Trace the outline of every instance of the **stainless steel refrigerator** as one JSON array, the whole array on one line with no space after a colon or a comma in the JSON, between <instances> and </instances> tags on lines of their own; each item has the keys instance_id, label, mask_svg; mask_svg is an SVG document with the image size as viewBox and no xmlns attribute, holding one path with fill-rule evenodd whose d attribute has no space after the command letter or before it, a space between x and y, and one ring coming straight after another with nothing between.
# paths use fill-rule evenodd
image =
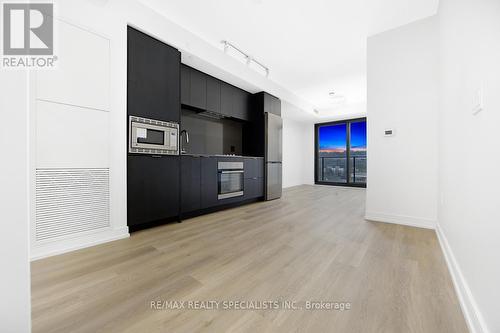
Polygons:
<instances>
[{"instance_id":1,"label":"stainless steel refrigerator","mask_svg":"<svg viewBox=\"0 0 500 333\"><path fill-rule=\"evenodd\" d=\"M271 113L265 112L265 178L266 182L265 195L265 200L273 200L281 197L282 193L282 138L283 126L281 117Z\"/></svg>"}]
</instances>

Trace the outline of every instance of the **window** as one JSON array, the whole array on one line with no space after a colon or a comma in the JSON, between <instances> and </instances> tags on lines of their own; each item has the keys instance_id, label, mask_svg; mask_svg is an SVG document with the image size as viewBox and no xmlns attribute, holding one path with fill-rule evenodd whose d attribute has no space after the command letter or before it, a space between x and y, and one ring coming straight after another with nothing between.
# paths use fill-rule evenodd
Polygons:
<instances>
[{"instance_id":1,"label":"window","mask_svg":"<svg viewBox=\"0 0 500 333\"><path fill-rule=\"evenodd\" d=\"M325 184L366 187L367 177L367 148L366 125L366 118L336 122L319 124L315 124L316 136L315 180L317 184Z\"/></svg>"}]
</instances>

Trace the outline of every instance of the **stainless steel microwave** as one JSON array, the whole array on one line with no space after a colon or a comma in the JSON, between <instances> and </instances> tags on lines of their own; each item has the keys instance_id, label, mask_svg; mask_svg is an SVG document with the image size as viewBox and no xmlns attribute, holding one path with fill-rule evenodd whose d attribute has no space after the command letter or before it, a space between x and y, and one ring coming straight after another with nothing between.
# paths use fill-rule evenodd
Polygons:
<instances>
[{"instance_id":1,"label":"stainless steel microwave","mask_svg":"<svg viewBox=\"0 0 500 333\"><path fill-rule=\"evenodd\" d=\"M179 124L144 118L133 116L129 116L129 153L135 153L157 155L179 155Z\"/></svg>"}]
</instances>

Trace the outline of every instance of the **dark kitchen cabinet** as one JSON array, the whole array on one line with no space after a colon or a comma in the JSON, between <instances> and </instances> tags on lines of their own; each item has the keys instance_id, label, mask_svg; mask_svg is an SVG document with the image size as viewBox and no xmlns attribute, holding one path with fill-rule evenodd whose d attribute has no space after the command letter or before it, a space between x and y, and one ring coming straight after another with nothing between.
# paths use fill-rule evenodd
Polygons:
<instances>
[{"instance_id":1,"label":"dark kitchen cabinet","mask_svg":"<svg viewBox=\"0 0 500 333\"><path fill-rule=\"evenodd\" d=\"M226 83L221 83L221 114L226 116L242 120L250 120L250 107L251 95L247 92Z\"/></svg>"},{"instance_id":2,"label":"dark kitchen cabinet","mask_svg":"<svg viewBox=\"0 0 500 333\"><path fill-rule=\"evenodd\" d=\"M259 198L264 196L264 182L263 178L250 178L248 179L244 179L244 198L245 200L250 199L254 199Z\"/></svg>"},{"instance_id":3,"label":"dark kitchen cabinet","mask_svg":"<svg viewBox=\"0 0 500 333\"><path fill-rule=\"evenodd\" d=\"M217 113L221 113L221 82L213 77L207 76L206 85L206 110Z\"/></svg>"},{"instance_id":4,"label":"dark kitchen cabinet","mask_svg":"<svg viewBox=\"0 0 500 333\"><path fill-rule=\"evenodd\" d=\"M243 155L252 156L264 156L265 140L264 112L256 112L257 110L252 109L253 113L252 116L251 121L245 122L242 127L242 151Z\"/></svg>"},{"instance_id":5,"label":"dark kitchen cabinet","mask_svg":"<svg viewBox=\"0 0 500 333\"><path fill-rule=\"evenodd\" d=\"M263 158L244 158L244 177L245 179L252 178L263 178L264 172L264 162Z\"/></svg>"},{"instance_id":6,"label":"dark kitchen cabinet","mask_svg":"<svg viewBox=\"0 0 500 333\"><path fill-rule=\"evenodd\" d=\"M250 93L226 83L204 73L185 65L181 65L181 103L196 110L207 110L228 117L246 121L251 120L251 102L252 96Z\"/></svg>"},{"instance_id":7,"label":"dark kitchen cabinet","mask_svg":"<svg viewBox=\"0 0 500 333\"><path fill-rule=\"evenodd\" d=\"M207 104L207 75L203 73L193 69L191 69L190 74L190 94L189 105L197 109L206 110Z\"/></svg>"},{"instance_id":8,"label":"dark kitchen cabinet","mask_svg":"<svg viewBox=\"0 0 500 333\"><path fill-rule=\"evenodd\" d=\"M182 213L191 212L201 208L201 158L193 156L181 156L181 209Z\"/></svg>"},{"instance_id":9,"label":"dark kitchen cabinet","mask_svg":"<svg viewBox=\"0 0 500 333\"><path fill-rule=\"evenodd\" d=\"M173 218L179 216L179 157L166 156L157 158L146 155L128 155L127 184L127 203L128 226L136 227L142 224Z\"/></svg>"},{"instance_id":10,"label":"dark kitchen cabinet","mask_svg":"<svg viewBox=\"0 0 500 333\"><path fill-rule=\"evenodd\" d=\"M277 115L281 115L281 101L277 98L265 92L261 92L253 95L252 98L250 114L250 121L245 122L243 126L242 144L243 148L243 155L260 156L264 156L265 150L265 137L266 133L265 124L265 113L269 113Z\"/></svg>"},{"instance_id":11,"label":"dark kitchen cabinet","mask_svg":"<svg viewBox=\"0 0 500 333\"><path fill-rule=\"evenodd\" d=\"M270 113L280 116L281 116L281 101L277 98L267 93L264 93L264 111Z\"/></svg>"},{"instance_id":12,"label":"dark kitchen cabinet","mask_svg":"<svg viewBox=\"0 0 500 333\"><path fill-rule=\"evenodd\" d=\"M127 34L127 115L131 115L165 121L180 122L180 52L166 44L128 26ZM153 223L166 222L179 218L180 210L180 186L179 182L180 168L180 158L176 156L156 156L127 154L127 223L131 230L136 230L148 226Z\"/></svg>"},{"instance_id":13,"label":"dark kitchen cabinet","mask_svg":"<svg viewBox=\"0 0 500 333\"><path fill-rule=\"evenodd\" d=\"M250 94L240 89L236 88L234 91L233 100L233 116L238 119L245 120L249 120L250 116L249 112L250 108Z\"/></svg>"},{"instance_id":14,"label":"dark kitchen cabinet","mask_svg":"<svg viewBox=\"0 0 500 333\"><path fill-rule=\"evenodd\" d=\"M281 116L281 102L278 98L271 95L265 92L261 92L254 95L255 107L256 112L260 113L264 113L266 112Z\"/></svg>"},{"instance_id":15,"label":"dark kitchen cabinet","mask_svg":"<svg viewBox=\"0 0 500 333\"><path fill-rule=\"evenodd\" d=\"M218 159L215 157L201 157L201 208L207 208L215 206L218 204L218 171L217 167Z\"/></svg>"},{"instance_id":16,"label":"dark kitchen cabinet","mask_svg":"<svg viewBox=\"0 0 500 333\"><path fill-rule=\"evenodd\" d=\"M228 84L222 82L221 87L221 106L220 113L225 116L230 117L234 116L233 115L233 99L234 91L236 88Z\"/></svg>"},{"instance_id":17,"label":"dark kitchen cabinet","mask_svg":"<svg viewBox=\"0 0 500 333\"><path fill-rule=\"evenodd\" d=\"M188 105L190 102L190 96L191 74L190 76L191 69L185 65L181 65L180 72L180 78L181 100L181 104Z\"/></svg>"},{"instance_id":18,"label":"dark kitchen cabinet","mask_svg":"<svg viewBox=\"0 0 500 333\"><path fill-rule=\"evenodd\" d=\"M264 162L263 158L244 158L244 199L253 199L261 197L264 195L264 181L263 177L264 173Z\"/></svg>"},{"instance_id":19,"label":"dark kitchen cabinet","mask_svg":"<svg viewBox=\"0 0 500 333\"><path fill-rule=\"evenodd\" d=\"M128 60L127 67L128 71L127 94L127 109L128 115L132 115L166 121L180 122L180 52L174 48L156 39L128 26Z\"/></svg>"}]
</instances>

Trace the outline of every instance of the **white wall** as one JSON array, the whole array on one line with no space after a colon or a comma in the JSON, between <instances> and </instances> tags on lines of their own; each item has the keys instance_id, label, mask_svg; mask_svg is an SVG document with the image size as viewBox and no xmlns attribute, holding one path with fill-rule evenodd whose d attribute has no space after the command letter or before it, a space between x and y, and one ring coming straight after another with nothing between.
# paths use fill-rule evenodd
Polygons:
<instances>
[{"instance_id":1,"label":"white wall","mask_svg":"<svg viewBox=\"0 0 500 333\"><path fill-rule=\"evenodd\" d=\"M437 117L438 99L437 68L438 62L436 28L436 18L429 18L369 38L367 71L368 89L367 109L368 121L368 173L366 215L367 219L426 227L434 227L437 219L437 186L438 182ZM394 137L384 137L384 131L387 127L395 130Z\"/></svg>"},{"instance_id":2,"label":"white wall","mask_svg":"<svg viewBox=\"0 0 500 333\"><path fill-rule=\"evenodd\" d=\"M306 184L313 184L314 180L314 142L313 129L314 125L310 121L298 120L294 117L295 112L301 112L300 110L288 103L282 102L283 131L283 188Z\"/></svg>"},{"instance_id":3,"label":"white wall","mask_svg":"<svg viewBox=\"0 0 500 333\"><path fill-rule=\"evenodd\" d=\"M1 90L0 105L0 115L4 121L0 134L0 142L2 146L2 157L0 165L0 218L2 229L0 236L0 266L2 270L0 277L0 325L2 332L29 332L31 325L30 321L31 315L30 300L29 231L28 176L28 145L29 135L27 85L28 81L27 72L20 70L0 70L0 86Z\"/></svg>"},{"instance_id":4,"label":"white wall","mask_svg":"<svg viewBox=\"0 0 500 333\"><path fill-rule=\"evenodd\" d=\"M472 332L499 332L498 301L500 297L500 267L498 263L500 227L500 212L498 206L500 195L499 151L500 95L500 2L493 0L440 0L439 16L411 24L370 38L368 42L368 163L367 217L394 222L431 226L437 220L437 232L469 327ZM482 112L473 115L476 96L482 90L484 108ZM396 130L395 138L383 138L382 131L390 126ZM437 52L433 49L437 39Z\"/></svg>"},{"instance_id":5,"label":"white wall","mask_svg":"<svg viewBox=\"0 0 500 333\"><path fill-rule=\"evenodd\" d=\"M500 296L500 212L499 208L500 198L500 145L500 2L496 0L441 0L439 12L440 28L440 78L439 160L440 196L438 233L445 243L459 289L465 302L465 313L474 332L500 332L499 300ZM472 114L474 94L482 86L484 90L484 110L475 116Z\"/></svg>"}]
</instances>

